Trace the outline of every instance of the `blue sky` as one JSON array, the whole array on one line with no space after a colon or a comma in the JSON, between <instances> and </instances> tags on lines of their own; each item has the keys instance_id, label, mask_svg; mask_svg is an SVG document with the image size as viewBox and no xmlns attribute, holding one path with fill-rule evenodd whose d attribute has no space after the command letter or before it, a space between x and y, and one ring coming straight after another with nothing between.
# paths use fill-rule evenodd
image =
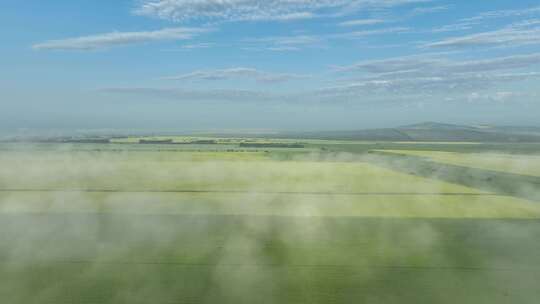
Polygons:
<instances>
[{"instance_id":1,"label":"blue sky","mask_svg":"<svg viewBox=\"0 0 540 304\"><path fill-rule=\"evenodd\" d=\"M350 0L163 0L27 1L5 0L0 11L0 32L4 41L0 50L0 129L119 129L186 130L224 130L253 129L296 130L350 129L392 126L423 121L478 124L540 125L540 4L536 1Z\"/></svg>"}]
</instances>

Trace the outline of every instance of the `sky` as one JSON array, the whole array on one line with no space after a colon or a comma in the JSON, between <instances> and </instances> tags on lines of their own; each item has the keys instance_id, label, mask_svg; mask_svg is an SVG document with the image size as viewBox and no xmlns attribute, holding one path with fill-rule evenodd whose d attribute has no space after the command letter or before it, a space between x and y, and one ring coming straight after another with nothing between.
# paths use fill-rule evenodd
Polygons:
<instances>
[{"instance_id":1,"label":"sky","mask_svg":"<svg viewBox=\"0 0 540 304\"><path fill-rule=\"evenodd\" d=\"M191 131L284 130L338 130L389 127L428 121L462 124L540 125L540 2L527 0L454 1L442 0L82 0L3 0L0 18L0 130L94 129Z\"/></svg>"}]
</instances>

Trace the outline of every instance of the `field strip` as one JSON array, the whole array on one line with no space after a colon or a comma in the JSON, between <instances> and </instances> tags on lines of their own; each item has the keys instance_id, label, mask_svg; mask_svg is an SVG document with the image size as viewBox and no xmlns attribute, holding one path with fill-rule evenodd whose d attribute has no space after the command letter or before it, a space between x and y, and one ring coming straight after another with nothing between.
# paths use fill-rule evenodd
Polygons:
<instances>
[{"instance_id":1,"label":"field strip","mask_svg":"<svg viewBox=\"0 0 540 304\"><path fill-rule=\"evenodd\" d=\"M0 189L0 192L41 192L64 193L177 193L200 194L243 194L276 195L309 195L332 196L336 195L343 196L490 196L495 197L504 195L493 193L478 193L456 192L329 192L307 191L257 191L235 190L131 190L109 189Z\"/></svg>"},{"instance_id":2,"label":"field strip","mask_svg":"<svg viewBox=\"0 0 540 304\"><path fill-rule=\"evenodd\" d=\"M217 264L209 263L195 263L156 261L107 261L85 260L54 260L52 261L41 262L47 264L63 264L86 265L113 265L121 266L125 265L148 266L167 266L182 267L205 268L215 268L219 267L226 268L251 267L258 268L281 268L304 269L339 269L343 268L352 269L377 269L400 270L427 271L457 271L468 272L485 271L512 272L519 271L523 272L532 271L537 271L539 267L491 267L469 266L446 266L428 265L424 266L404 265L372 265L338 264L275 264L241 263L221 263ZM0 261L0 264L6 264L6 261ZM8 262L13 264L13 261Z\"/></svg>"},{"instance_id":3,"label":"field strip","mask_svg":"<svg viewBox=\"0 0 540 304\"><path fill-rule=\"evenodd\" d=\"M536 202L540 201L540 177L475 168L458 165L435 162L418 156L404 155L400 156L396 153L378 152L373 162L379 166L400 172L419 176L430 179L451 183L492 193L496 193L505 196L510 196ZM379 161L375 162L378 157Z\"/></svg>"}]
</instances>

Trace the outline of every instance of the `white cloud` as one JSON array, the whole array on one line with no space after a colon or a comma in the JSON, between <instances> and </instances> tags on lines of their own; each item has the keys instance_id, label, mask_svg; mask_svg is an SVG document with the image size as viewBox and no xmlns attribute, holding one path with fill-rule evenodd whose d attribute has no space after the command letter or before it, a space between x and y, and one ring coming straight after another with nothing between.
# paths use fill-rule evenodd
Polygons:
<instances>
[{"instance_id":1,"label":"white cloud","mask_svg":"<svg viewBox=\"0 0 540 304\"><path fill-rule=\"evenodd\" d=\"M297 47L287 46L277 46L275 47L268 47L264 50L274 51L277 52L285 52L294 51L298 51L301 49Z\"/></svg>"},{"instance_id":2,"label":"white cloud","mask_svg":"<svg viewBox=\"0 0 540 304\"><path fill-rule=\"evenodd\" d=\"M199 102L204 103L208 102L231 103L268 104L301 104L312 103L327 104L360 103L405 102L410 101L405 95L395 96L383 95L373 96L367 95L368 91L328 89L311 90L294 92L278 93L256 90L237 90L233 89L227 90L219 89L197 90L188 90L172 88L162 88L126 87L124 88L106 88L99 91L103 93L126 95L153 100L169 100L181 103L188 103Z\"/></svg>"},{"instance_id":3,"label":"white cloud","mask_svg":"<svg viewBox=\"0 0 540 304\"><path fill-rule=\"evenodd\" d=\"M216 44L214 43L197 43L195 44L187 44L180 47L183 49L191 50L194 49L199 49L210 48L216 46Z\"/></svg>"},{"instance_id":4,"label":"white cloud","mask_svg":"<svg viewBox=\"0 0 540 304\"><path fill-rule=\"evenodd\" d=\"M286 14L280 15L275 17L275 20L280 21L287 21L294 20L309 19L314 18L317 16L316 15L310 12L297 12L295 13Z\"/></svg>"},{"instance_id":5,"label":"white cloud","mask_svg":"<svg viewBox=\"0 0 540 304\"><path fill-rule=\"evenodd\" d=\"M370 30L355 31L339 34L332 35L331 38L338 38L351 39L369 36L398 33L404 33L409 32L412 30L410 28L406 27L388 27L390 28L385 28Z\"/></svg>"},{"instance_id":6,"label":"white cloud","mask_svg":"<svg viewBox=\"0 0 540 304\"><path fill-rule=\"evenodd\" d=\"M531 7L523 9L507 10L501 10L495 11L485 12L473 17L463 19L463 21L481 21L490 19L494 19L514 17L524 17L537 14L540 14L540 5L535 7Z\"/></svg>"},{"instance_id":7,"label":"white cloud","mask_svg":"<svg viewBox=\"0 0 540 304\"><path fill-rule=\"evenodd\" d=\"M178 52L182 51L182 52L201 49L206 49L218 46L216 43L209 43L206 42L202 43L187 44L180 46L177 48L164 49L163 52Z\"/></svg>"},{"instance_id":8,"label":"white cloud","mask_svg":"<svg viewBox=\"0 0 540 304\"><path fill-rule=\"evenodd\" d=\"M371 25L380 24L386 22L385 20L379 19L359 19L355 20L351 20L339 23L338 25L341 26L345 27L360 26Z\"/></svg>"},{"instance_id":9,"label":"white cloud","mask_svg":"<svg viewBox=\"0 0 540 304\"><path fill-rule=\"evenodd\" d=\"M464 18L455 23L432 29L428 32L435 33L468 30L472 29L476 26L489 26L488 21L494 19L502 19L507 18L514 23L501 29L488 31L459 37L447 38L441 41L426 44L425 47L444 47L455 48L485 46L516 46L540 43L539 33L540 35L540 19L525 19L528 18L537 18L534 16L540 16L540 6L522 9L490 11L482 13L470 18Z\"/></svg>"},{"instance_id":10,"label":"white cloud","mask_svg":"<svg viewBox=\"0 0 540 304\"><path fill-rule=\"evenodd\" d=\"M515 81L520 81L540 78L540 73L531 73L484 74L456 74L444 76L409 77L397 78L389 78L369 79L354 81L320 90L318 95L329 96L354 97L376 95L390 95L411 94L432 94L432 95L453 93L451 95L467 92L473 92L480 89L489 89L496 85L499 85Z\"/></svg>"},{"instance_id":11,"label":"white cloud","mask_svg":"<svg viewBox=\"0 0 540 304\"><path fill-rule=\"evenodd\" d=\"M439 41L425 44L424 47L431 48L442 48L440 47L451 48L476 47L481 46L516 46L534 44L540 44L540 27L534 22L523 22L508 26L502 29L463 36L449 38Z\"/></svg>"},{"instance_id":12,"label":"white cloud","mask_svg":"<svg viewBox=\"0 0 540 304\"><path fill-rule=\"evenodd\" d=\"M230 21L272 21L302 19L316 17L347 15L362 10L378 9L413 3L431 2L428 0L311 0L142 0L140 5L134 10L135 14L182 22L197 20Z\"/></svg>"},{"instance_id":13,"label":"white cloud","mask_svg":"<svg viewBox=\"0 0 540 304\"><path fill-rule=\"evenodd\" d=\"M416 71L421 69L425 69L429 67L436 67L440 65L441 59L428 58L423 56L422 57L416 56L410 56L408 57L402 57L361 62L350 66L338 67L337 70L341 72L366 72L374 74L393 73Z\"/></svg>"},{"instance_id":14,"label":"white cloud","mask_svg":"<svg viewBox=\"0 0 540 304\"><path fill-rule=\"evenodd\" d=\"M503 85L508 83L540 78L540 73L532 72L526 72L540 64L540 52L535 54L519 55L479 60L458 61L427 55L396 58L363 62L349 66L336 68L340 75L355 73L360 73L360 78L354 81L348 80L349 84L339 86L332 91L341 90L352 94L361 93L392 93L405 92L409 93L420 92L432 93L436 92L445 93L460 91L469 91Z\"/></svg>"},{"instance_id":15,"label":"white cloud","mask_svg":"<svg viewBox=\"0 0 540 304\"><path fill-rule=\"evenodd\" d=\"M232 89L220 89L194 90L170 88L156 88L134 87L106 88L99 91L101 92L111 94L118 94L152 98L178 101L179 102L232 102L248 103L269 102L275 102L283 99L283 96L263 91Z\"/></svg>"},{"instance_id":16,"label":"white cloud","mask_svg":"<svg viewBox=\"0 0 540 304\"><path fill-rule=\"evenodd\" d=\"M441 33L448 32L461 31L473 29L473 27L478 24L477 23L471 22L458 22L458 23L446 25L434 28L429 31L429 32L434 33Z\"/></svg>"},{"instance_id":17,"label":"white cloud","mask_svg":"<svg viewBox=\"0 0 540 304\"><path fill-rule=\"evenodd\" d=\"M114 32L102 34L78 37L74 38L47 41L33 45L33 49L40 50L94 50L120 46L158 41L175 40L184 40L192 38L197 35L210 31L210 29L196 28L166 28L160 30L152 31L130 32Z\"/></svg>"},{"instance_id":18,"label":"white cloud","mask_svg":"<svg viewBox=\"0 0 540 304\"><path fill-rule=\"evenodd\" d=\"M319 43L324 39L322 37L313 35L296 35L294 36L280 36L260 38L254 39L250 39L251 41L260 42L264 42L282 46L288 46L305 45Z\"/></svg>"},{"instance_id":19,"label":"white cloud","mask_svg":"<svg viewBox=\"0 0 540 304\"><path fill-rule=\"evenodd\" d=\"M258 70L253 68L237 67L237 68L205 70L201 70L181 75L163 78L169 80L201 81L216 81L236 79L241 78L252 79L261 83L278 83L285 82L296 79L302 79L309 78L309 75L305 75L282 73L272 73Z\"/></svg>"},{"instance_id":20,"label":"white cloud","mask_svg":"<svg viewBox=\"0 0 540 304\"><path fill-rule=\"evenodd\" d=\"M491 87L515 81L540 79L540 73L534 72L527 73L511 73L479 74L471 73L440 76L411 77L382 79L368 79L345 82L331 86L299 91L285 92L233 89L203 89L197 90L169 88L108 88L100 91L112 94L126 94L134 96L170 100L181 102L219 102L242 103L315 103L330 104L351 103L366 104L376 102L406 103L424 98L431 102L444 101L444 97L454 100L460 96L490 96L491 101L504 101L517 100L525 95L498 90L493 92ZM428 98L441 98L433 100Z\"/></svg>"},{"instance_id":21,"label":"white cloud","mask_svg":"<svg viewBox=\"0 0 540 304\"><path fill-rule=\"evenodd\" d=\"M419 7L412 10L411 15L415 16L418 15L430 14L442 12L447 10L450 9L450 6L446 5L447 6L441 6L423 7Z\"/></svg>"},{"instance_id":22,"label":"white cloud","mask_svg":"<svg viewBox=\"0 0 540 304\"><path fill-rule=\"evenodd\" d=\"M329 43L333 40L348 39L357 39L371 36L410 32L412 29L405 27L389 27L370 30L352 31L334 34L314 35L306 35L277 36L269 37L244 39L244 42L249 44L242 49L248 50L261 51L261 50L278 51L297 51L306 48L319 48L323 49L328 47Z\"/></svg>"},{"instance_id":23,"label":"white cloud","mask_svg":"<svg viewBox=\"0 0 540 304\"><path fill-rule=\"evenodd\" d=\"M533 53L535 54L521 55L516 55L491 59L477 60L473 61L457 62L445 65L447 66L442 68L448 72L452 72L457 73L462 72L480 72L501 70L516 69L531 67L536 65L540 65L540 53Z\"/></svg>"},{"instance_id":24,"label":"white cloud","mask_svg":"<svg viewBox=\"0 0 540 304\"><path fill-rule=\"evenodd\" d=\"M531 67L535 65L540 65L540 53L522 55L514 55L510 56L479 60L457 61L453 61L436 57L431 57L427 55L403 57L363 62L349 66L338 68L339 71L355 72L367 72L373 74L383 74L387 76L390 73L401 76L405 74L438 75L445 75L459 73L474 73L492 71L515 69Z\"/></svg>"},{"instance_id":25,"label":"white cloud","mask_svg":"<svg viewBox=\"0 0 540 304\"><path fill-rule=\"evenodd\" d=\"M293 35L289 36L275 36L259 38L252 38L246 39L242 41L248 45L242 48L246 50L261 51L267 50L270 51L277 51L281 52L292 51L298 51L306 47L310 47L323 46L326 39L326 36L306 35Z\"/></svg>"},{"instance_id":26,"label":"white cloud","mask_svg":"<svg viewBox=\"0 0 540 304\"><path fill-rule=\"evenodd\" d=\"M528 93L517 92L509 91L504 91L500 92L489 93L483 92L475 92L469 93L466 97L467 102L476 102L474 103L483 102L488 102L493 103L491 102L503 103L510 102L519 99L528 99L536 97L534 94Z\"/></svg>"}]
</instances>

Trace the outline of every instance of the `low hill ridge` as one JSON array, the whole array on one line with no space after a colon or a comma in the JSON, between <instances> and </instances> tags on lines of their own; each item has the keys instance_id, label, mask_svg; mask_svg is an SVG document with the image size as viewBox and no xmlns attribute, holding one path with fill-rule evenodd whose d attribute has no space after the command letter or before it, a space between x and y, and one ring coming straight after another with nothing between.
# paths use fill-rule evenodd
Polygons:
<instances>
[{"instance_id":1,"label":"low hill ridge","mask_svg":"<svg viewBox=\"0 0 540 304\"><path fill-rule=\"evenodd\" d=\"M394 128L367 129L363 130L341 131L304 132L291 134L280 134L284 137L288 137L312 139L353 140L378 141L402 141L425 142L439 141L446 142L540 142L540 127L522 127L500 126L480 125L476 126L451 124L435 122L424 122L420 123L402 126Z\"/></svg>"}]
</instances>

